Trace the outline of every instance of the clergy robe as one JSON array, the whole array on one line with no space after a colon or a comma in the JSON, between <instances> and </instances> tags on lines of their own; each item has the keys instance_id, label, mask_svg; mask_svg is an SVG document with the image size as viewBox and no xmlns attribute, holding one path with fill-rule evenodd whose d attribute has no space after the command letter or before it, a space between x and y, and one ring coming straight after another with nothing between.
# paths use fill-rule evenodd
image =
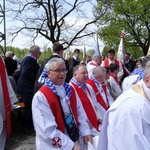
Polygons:
<instances>
[{"instance_id":1,"label":"clergy robe","mask_svg":"<svg viewBox=\"0 0 150 150\"><path fill-rule=\"evenodd\" d=\"M150 110L150 89L147 88L144 82L143 81L140 85L138 84L135 85L130 89L126 91L121 95L117 98L117 99L112 105L107 112L105 116L100 134L99 145L99 150L150 150L150 116L149 118ZM139 87L137 85L142 88L146 96L144 96L139 92L135 91L135 87Z\"/></svg>"},{"instance_id":2,"label":"clergy robe","mask_svg":"<svg viewBox=\"0 0 150 150\"><path fill-rule=\"evenodd\" d=\"M34 96L32 104L32 109L33 117L34 127L36 131L36 146L37 150L59 150L63 149L66 150L70 150L73 148L74 144L74 143L69 137L66 131L64 133L59 130L58 131L58 126L56 122L56 119L54 115L44 94L40 91L38 91ZM86 121L86 115L84 111L81 103L77 97L77 109L78 115L79 129L81 133L82 136L89 135L91 134L90 130ZM63 99L60 99L60 101L64 110L69 109L66 107L70 105L70 103ZM60 96L63 95L65 93L62 88L56 91L61 94L58 95ZM57 90L59 86L57 86ZM78 143L81 144L83 143Z\"/></svg>"},{"instance_id":3,"label":"clergy robe","mask_svg":"<svg viewBox=\"0 0 150 150\"><path fill-rule=\"evenodd\" d=\"M6 115L5 108L5 104L4 100L5 101L3 93L3 90L4 90L2 84L2 77L0 73L0 150L4 150L6 138ZM3 66L4 65L0 64L1 70L2 68L4 72L5 70L6 76L6 82L8 90L9 98L10 98L11 108L13 108L13 105L16 101L17 103L17 98L13 90L8 77L6 70ZM0 55L0 59L2 59L2 63L4 63L4 62L1 56Z\"/></svg>"}]
</instances>

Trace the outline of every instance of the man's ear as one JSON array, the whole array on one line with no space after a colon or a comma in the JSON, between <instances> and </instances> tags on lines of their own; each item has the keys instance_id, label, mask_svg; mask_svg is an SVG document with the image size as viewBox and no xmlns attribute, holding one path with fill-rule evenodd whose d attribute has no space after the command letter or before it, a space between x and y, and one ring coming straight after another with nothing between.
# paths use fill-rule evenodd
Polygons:
<instances>
[{"instance_id":1,"label":"man's ear","mask_svg":"<svg viewBox=\"0 0 150 150\"><path fill-rule=\"evenodd\" d=\"M150 88L150 76L145 76L144 79L143 79L147 87Z\"/></svg>"}]
</instances>

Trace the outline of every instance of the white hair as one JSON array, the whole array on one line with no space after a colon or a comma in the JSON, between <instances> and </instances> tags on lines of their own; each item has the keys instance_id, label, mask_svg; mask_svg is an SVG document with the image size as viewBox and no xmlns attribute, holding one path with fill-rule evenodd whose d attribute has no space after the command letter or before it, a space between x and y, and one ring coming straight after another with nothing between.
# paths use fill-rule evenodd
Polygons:
<instances>
[{"instance_id":1,"label":"white hair","mask_svg":"<svg viewBox=\"0 0 150 150\"><path fill-rule=\"evenodd\" d=\"M104 67L98 66L94 68L92 74L94 78L100 76L106 75L106 69Z\"/></svg>"},{"instance_id":2,"label":"white hair","mask_svg":"<svg viewBox=\"0 0 150 150\"><path fill-rule=\"evenodd\" d=\"M55 63L56 64L65 64L65 61L61 58L53 58L49 60L45 66L46 71L48 71L52 69L53 69Z\"/></svg>"},{"instance_id":3,"label":"white hair","mask_svg":"<svg viewBox=\"0 0 150 150\"><path fill-rule=\"evenodd\" d=\"M11 51L7 51L5 55L7 57L13 57L13 53Z\"/></svg>"},{"instance_id":4,"label":"white hair","mask_svg":"<svg viewBox=\"0 0 150 150\"><path fill-rule=\"evenodd\" d=\"M33 52L36 51L40 52L40 47L36 45L34 45L30 47L29 52Z\"/></svg>"}]
</instances>

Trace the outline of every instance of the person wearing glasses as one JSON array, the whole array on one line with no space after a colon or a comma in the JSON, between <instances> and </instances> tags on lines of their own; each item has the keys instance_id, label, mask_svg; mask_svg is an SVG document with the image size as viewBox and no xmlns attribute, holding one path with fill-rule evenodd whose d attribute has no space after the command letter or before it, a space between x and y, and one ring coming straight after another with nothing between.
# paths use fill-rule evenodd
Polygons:
<instances>
[{"instance_id":1,"label":"person wearing glasses","mask_svg":"<svg viewBox=\"0 0 150 150\"><path fill-rule=\"evenodd\" d=\"M33 118L34 128L36 132L36 146L37 150L46 149L55 150L59 149L70 150L81 150L85 150L81 144L83 144L82 139L87 144L88 141L92 143L92 139L90 129L86 121L86 117L87 118L81 103L78 97L76 97L75 92L68 83L65 82L67 72L64 60L61 58L52 58L45 66L45 71L45 78L47 73L47 78L44 85L36 92L33 98L32 106L32 110Z\"/></svg>"},{"instance_id":2,"label":"person wearing glasses","mask_svg":"<svg viewBox=\"0 0 150 150\"><path fill-rule=\"evenodd\" d=\"M41 53L40 51L40 47L36 45L34 45L30 47L29 52L23 59L21 62L20 67L20 72L18 81L17 86L17 93L21 95L22 101L24 102L25 106L24 113L23 111L22 118L22 125L23 131L24 131L28 134L30 134L30 130L32 130L33 126L32 119L31 106L32 100L34 93L34 81L35 83L37 73L39 68L39 64L37 63L37 59L39 58Z\"/></svg>"},{"instance_id":3,"label":"person wearing glasses","mask_svg":"<svg viewBox=\"0 0 150 150\"><path fill-rule=\"evenodd\" d=\"M34 88L34 92L37 92L39 88L43 85L45 81L45 77L44 74L45 72L44 67L45 65L50 59L55 58L63 58L63 52L65 49L62 44L58 43L60 42L55 42L53 45L52 49L53 51L53 55L52 55L47 59L41 63L41 65L40 69L39 69L37 74L35 83ZM69 82L70 80L69 64L68 60L63 59L65 62L66 67L68 71L66 75L66 77L65 82Z\"/></svg>"}]
</instances>

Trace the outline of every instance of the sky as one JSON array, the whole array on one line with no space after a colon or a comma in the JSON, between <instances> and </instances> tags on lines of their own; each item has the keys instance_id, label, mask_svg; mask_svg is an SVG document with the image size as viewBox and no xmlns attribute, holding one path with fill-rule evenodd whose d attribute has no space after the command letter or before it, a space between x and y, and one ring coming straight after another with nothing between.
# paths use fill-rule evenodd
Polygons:
<instances>
[{"instance_id":1,"label":"sky","mask_svg":"<svg viewBox=\"0 0 150 150\"><path fill-rule=\"evenodd\" d=\"M23 49L24 48L29 48L31 46L30 39L30 38L21 34L19 34L15 39L13 42L9 42L9 40L6 40L7 47L8 46L18 47ZM86 38L85 43L83 46L72 46L71 45L70 50L72 50L76 48L82 49L83 50L85 46L86 50L93 49L95 48L96 42L96 34L95 37L91 38ZM45 47L52 47L52 45L49 41L44 38L43 38L40 37L35 40L35 44L40 46L41 48L41 49ZM92 13L92 9L91 6L86 4L83 8L89 17L90 18ZM12 25L10 21L9 23L7 17L6 20L6 34L7 36L7 32L11 25ZM99 42L100 51L102 51L104 47L104 45L99 39L98 44ZM73 15L66 19L70 20L68 22L74 21L75 17L74 15ZM96 26L95 25L91 25L93 26L90 26L90 30L97 30ZM0 26L0 32L3 32L3 23L1 23ZM78 26L83 23L83 21L81 18L77 25ZM3 6L2 0L0 0L0 4Z\"/></svg>"}]
</instances>

